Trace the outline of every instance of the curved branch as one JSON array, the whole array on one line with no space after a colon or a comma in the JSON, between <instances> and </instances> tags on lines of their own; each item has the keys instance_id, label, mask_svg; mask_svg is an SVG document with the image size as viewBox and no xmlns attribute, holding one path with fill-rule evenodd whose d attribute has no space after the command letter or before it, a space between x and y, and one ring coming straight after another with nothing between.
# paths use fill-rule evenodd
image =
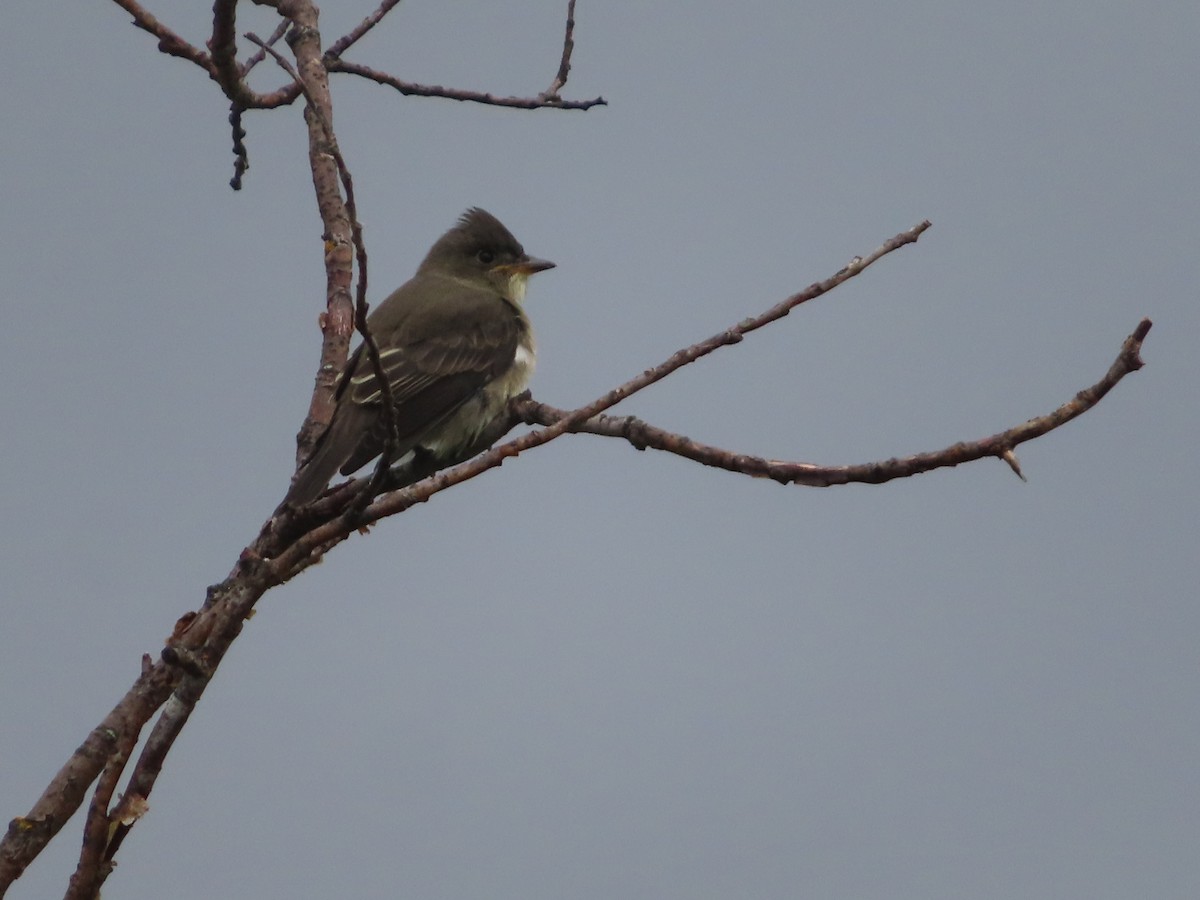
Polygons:
<instances>
[{"instance_id":1,"label":"curved branch","mask_svg":"<svg viewBox=\"0 0 1200 900\"><path fill-rule=\"evenodd\" d=\"M254 94L245 83L242 69L237 62L236 33L236 10L237 0L215 0L213 7L213 24L209 47L212 57L214 77L228 98L239 106L244 107L253 101Z\"/></svg>"},{"instance_id":2,"label":"curved branch","mask_svg":"<svg viewBox=\"0 0 1200 900\"><path fill-rule=\"evenodd\" d=\"M241 65L237 60L236 33L236 7L238 0L214 0L213 30L209 45L212 56L212 76L236 110L271 108L291 103L302 89L301 83L297 79L269 94L259 94L251 89L244 78L258 60L253 57ZM295 18L284 11L285 7L266 1L265 5L275 6L285 19L276 29L275 35L285 34ZM271 42L255 41L263 50L278 37L274 37Z\"/></svg>"},{"instance_id":3,"label":"curved branch","mask_svg":"<svg viewBox=\"0 0 1200 900\"><path fill-rule=\"evenodd\" d=\"M1141 368L1140 348L1152 324L1145 318L1125 340L1118 356L1102 379L1053 411L988 437L952 445L941 450L855 465L823 466L806 462L773 460L696 442L685 436L652 426L634 416L623 417L599 416L574 424L568 431L625 439L637 450L653 449L669 453L712 467L753 477L769 478L783 484L822 487L855 483L877 484L991 456L1003 459L1023 478L1013 452L1014 448L1054 430L1093 408L1123 377ZM514 401L514 411L525 424L550 426L569 417L572 413L527 398Z\"/></svg>"}]
</instances>

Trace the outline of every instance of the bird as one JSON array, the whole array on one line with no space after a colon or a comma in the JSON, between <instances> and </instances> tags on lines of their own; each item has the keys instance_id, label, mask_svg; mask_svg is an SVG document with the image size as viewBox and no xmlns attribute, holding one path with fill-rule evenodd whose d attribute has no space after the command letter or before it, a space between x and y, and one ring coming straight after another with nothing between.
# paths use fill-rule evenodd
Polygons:
<instances>
[{"instance_id":1,"label":"bird","mask_svg":"<svg viewBox=\"0 0 1200 900\"><path fill-rule=\"evenodd\" d=\"M380 366L390 388L396 437L391 459L400 463L409 453L424 452L436 460L456 461L478 440L482 431L529 382L536 363L536 345L524 302L529 276L556 267L553 262L528 255L519 241L496 217L479 207L470 208L433 244L412 278L386 298L365 320L379 351ZM347 476L383 453L389 426L383 412L385 394L364 346L361 342L349 359L335 390L335 408L329 425L295 475L284 502L296 508L317 498L337 471Z\"/></svg>"}]
</instances>

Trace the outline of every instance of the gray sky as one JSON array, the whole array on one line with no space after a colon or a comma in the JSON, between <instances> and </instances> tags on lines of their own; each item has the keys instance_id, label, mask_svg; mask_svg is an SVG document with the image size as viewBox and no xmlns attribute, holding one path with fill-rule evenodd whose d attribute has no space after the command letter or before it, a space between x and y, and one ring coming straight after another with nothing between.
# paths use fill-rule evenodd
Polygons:
<instances>
[{"instance_id":1,"label":"gray sky","mask_svg":"<svg viewBox=\"0 0 1200 900\"><path fill-rule=\"evenodd\" d=\"M402 96L346 75L334 79L336 127L358 186L375 301L410 275L427 246L469 205L485 206L557 269L534 280L528 302L541 345L534 395L561 406L580 405L687 344L765 308L927 217L934 229L853 282L617 408L705 441L780 458L846 464L939 448L1044 414L1101 376L1140 317L1152 317L1146 365L1084 418L1018 451L1030 483L989 461L878 487L782 488L593 437L564 438L342 545L324 564L265 598L178 743L104 896L198 898L1193 898L1200 895L1200 730L1196 600L1200 183L1200 5L1188 3L645 3L581 0L569 97L605 96L612 105L586 113L518 112ZM26 812L57 768L118 699L182 613L198 606L284 492L318 357L322 249L298 109L247 115L252 170L233 194L226 103L197 68L162 56L114 3L53 4L16 0L3 12L0 267L5 274L1 454L0 798L4 820ZM558 62L564 1L447 4L407 0L350 57L416 81L529 95L546 88ZM10 893L21 900L62 895L80 843L75 820ZM200 43L212 14L205 4L160 0L149 8ZM353 26L368 4L325 0L321 27L328 42ZM270 33L273 19L248 3L240 27ZM264 64L254 83L268 89L281 77Z\"/></svg>"}]
</instances>

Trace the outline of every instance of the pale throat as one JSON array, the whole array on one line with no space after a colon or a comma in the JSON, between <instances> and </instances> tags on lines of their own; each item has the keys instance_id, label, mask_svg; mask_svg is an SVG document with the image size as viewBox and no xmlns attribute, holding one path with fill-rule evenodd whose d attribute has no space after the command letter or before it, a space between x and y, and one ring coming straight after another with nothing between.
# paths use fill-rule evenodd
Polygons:
<instances>
[{"instance_id":1,"label":"pale throat","mask_svg":"<svg viewBox=\"0 0 1200 900\"><path fill-rule=\"evenodd\" d=\"M533 333L526 319L526 328L516 349L512 365L509 371L498 379L495 385L497 395L507 398L514 396L524 390L532 377L536 362L536 346ZM529 275L521 272L513 272L508 279L508 298L519 307L523 307Z\"/></svg>"},{"instance_id":2,"label":"pale throat","mask_svg":"<svg viewBox=\"0 0 1200 900\"><path fill-rule=\"evenodd\" d=\"M518 304L523 304L525 299L528 279L529 275L519 272L515 272L509 276L508 285L508 292L507 296L514 302Z\"/></svg>"},{"instance_id":3,"label":"pale throat","mask_svg":"<svg viewBox=\"0 0 1200 900\"><path fill-rule=\"evenodd\" d=\"M536 345L532 327L522 311L520 317L524 326L520 334L510 368L485 388L485 394L489 395L488 405L502 406L510 398L522 392L530 382L536 365ZM515 302L520 310L519 301Z\"/></svg>"}]
</instances>

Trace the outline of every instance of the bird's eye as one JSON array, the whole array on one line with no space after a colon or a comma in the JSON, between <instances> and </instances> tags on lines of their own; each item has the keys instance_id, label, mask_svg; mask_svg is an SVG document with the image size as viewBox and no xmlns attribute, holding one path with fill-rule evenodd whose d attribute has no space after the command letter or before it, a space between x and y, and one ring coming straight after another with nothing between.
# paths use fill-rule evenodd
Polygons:
<instances>
[{"instance_id":1,"label":"bird's eye","mask_svg":"<svg viewBox=\"0 0 1200 900\"><path fill-rule=\"evenodd\" d=\"M476 254L478 260L485 265L489 265L495 261L495 254L492 250L484 249L479 251Z\"/></svg>"}]
</instances>

